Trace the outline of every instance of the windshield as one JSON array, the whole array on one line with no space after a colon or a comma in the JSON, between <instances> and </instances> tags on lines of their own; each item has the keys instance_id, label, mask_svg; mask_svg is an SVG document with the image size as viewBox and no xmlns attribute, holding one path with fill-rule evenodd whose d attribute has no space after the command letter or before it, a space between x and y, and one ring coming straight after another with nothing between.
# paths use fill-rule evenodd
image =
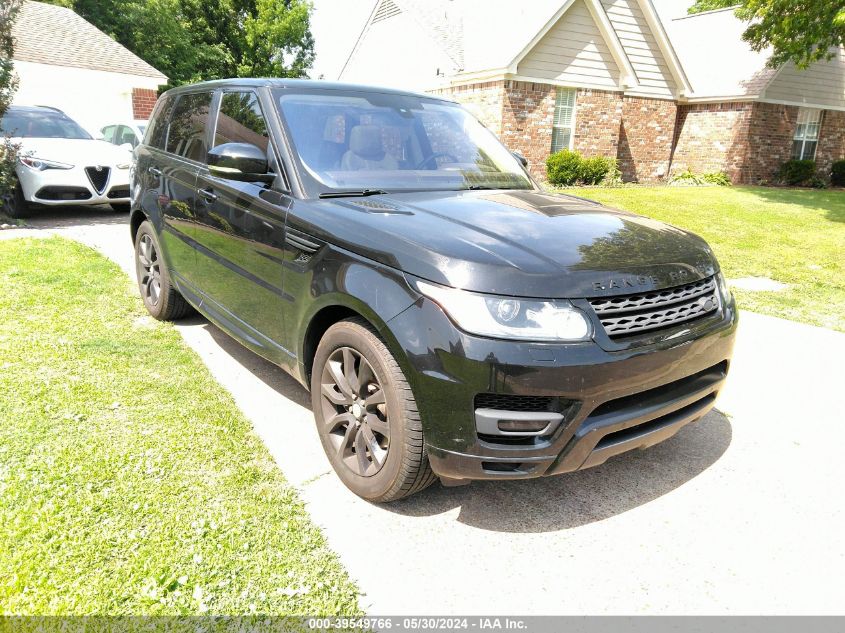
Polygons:
<instances>
[{"instance_id":1,"label":"windshield","mask_svg":"<svg viewBox=\"0 0 845 633\"><path fill-rule=\"evenodd\" d=\"M0 132L13 137L36 138L52 138L89 139L93 138L85 130L72 120L61 113L50 111L24 111L9 109L0 121Z\"/></svg>"},{"instance_id":2,"label":"windshield","mask_svg":"<svg viewBox=\"0 0 845 633\"><path fill-rule=\"evenodd\" d=\"M382 190L389 192L418 190L501 189L533 189L534 185L513 155L484 126L457 104L421 97L370 92L343 92L336 90L317 90L296 94L279 89L275 93L305 181L318 193L337 191Z\"/></svg>"}]
</instances>

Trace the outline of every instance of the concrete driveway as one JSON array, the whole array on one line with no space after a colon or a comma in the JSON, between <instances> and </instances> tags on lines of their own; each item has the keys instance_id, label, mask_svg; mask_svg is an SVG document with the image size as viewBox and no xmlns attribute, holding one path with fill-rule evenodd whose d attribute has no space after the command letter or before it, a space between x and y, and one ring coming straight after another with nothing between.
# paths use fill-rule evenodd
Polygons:
<instances>
[{"instance_id":1,"label":"concrete driveway","mask_svg":"<svg viewBox=\"0 0 845 633\"><path fill-rule=\"evenodd\" d=\"M351 495L331 473L314 430L306 392L291 379L199 317L176 326L247 415L360 587L362 607L372 614L839 614L845 612L845 521L843 503L845 428L845 334L744 312L731 377L715 411L658 447L616 458L596 469L549 479L504 483L480 483L450 490L437 485L415 497L389 506L374 506ZM33 227L77 239L98 249L132 273L132 256L125 216L98 210L78 210L39 216L29 222Z\"/></svg>"}]
</instances>

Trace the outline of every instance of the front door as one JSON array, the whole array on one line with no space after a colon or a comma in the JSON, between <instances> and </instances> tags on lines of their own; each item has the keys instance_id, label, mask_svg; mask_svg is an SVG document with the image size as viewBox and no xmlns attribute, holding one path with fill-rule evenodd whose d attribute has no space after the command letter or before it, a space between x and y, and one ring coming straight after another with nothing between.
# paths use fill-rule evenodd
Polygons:
<instances>
[{"instance_id":1,"label":"front door","mask_svg":"<svg viewBox=\"0 0 845 633\"><path fill-rule=\"evenodd\" d=\"M289 304L282 288L286 214L290 201L269 137L266 120L257 94L250 90L221 92L213 146L229 143L251 143L267 153L271 168L279 175L271 187L261 183L241 182L215 177L205 167L199 171L196 187L196 210L197 274L202 280L202 290L211 301L204 306L211 316L233 331L252 348L279 364L289 365L293 360L290 352L284 348L284 314Z\"/></svg>"}]
</instances>

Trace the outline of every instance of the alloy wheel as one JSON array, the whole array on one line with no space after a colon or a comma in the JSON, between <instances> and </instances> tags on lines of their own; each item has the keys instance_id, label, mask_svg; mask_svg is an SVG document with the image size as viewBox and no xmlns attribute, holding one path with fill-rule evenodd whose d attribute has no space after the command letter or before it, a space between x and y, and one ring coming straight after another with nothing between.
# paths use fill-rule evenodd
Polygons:
<instances>
[{"instance_id":1,"label":"alloy wheel","mask_svg":"<svg viewBox=\"0 0 845 633\"><path fill-rule=\"evenodd\" d=\"M140 237L138 252L138 261L141 267L140 274L140 287L145 299L153 306L157 305L161 296L161 275L158 254L152 238L149 234L145 234Z\"/></svg>"},{"instance_id":2,"label":"alloy wheel","mask_svg":"<svg viewBox=\"0 0 845 633\"><path fill-rule=\"evenodd\" d=\"M321 379L321 400L326 428L325 432L338 459L355 474L366 477L372 476L379 472L385 464L389 449L389 429L387 403L384 391L372 366L361 353L350 347L340 347L330 355L323 368Z\"/></svg>"}]
</instances>

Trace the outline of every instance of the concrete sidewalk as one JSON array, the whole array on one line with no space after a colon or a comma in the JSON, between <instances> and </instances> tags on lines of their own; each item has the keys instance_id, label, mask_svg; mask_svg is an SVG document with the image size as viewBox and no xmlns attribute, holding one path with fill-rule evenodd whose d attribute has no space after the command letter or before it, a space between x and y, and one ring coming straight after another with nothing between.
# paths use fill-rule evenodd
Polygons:
<instances>
[{"instance_id":1,"label":"concrete sidewalk","mask_svg":"<svg viewBox=\"0 0 845 633\"><path fill-rule=\"evenodd\" d=\"M845 524L841 487L845 479L843 393L845 386L845 334L744 312L731 376L714 412L659 446L616 458L598 468L555 478L507 483L480 483L450 490L437 485L413 498L387 506L370 505L349 493L332 473L317 438L306 392L287 376L198 317L178 324L179 332L243 409L362 590L361 606L373 614L842 614L845 579ZM30 222L34 226L90 244L134 274L126 217L82 211L63 222L58 214Z\"/></svg>"}]
</instances>

